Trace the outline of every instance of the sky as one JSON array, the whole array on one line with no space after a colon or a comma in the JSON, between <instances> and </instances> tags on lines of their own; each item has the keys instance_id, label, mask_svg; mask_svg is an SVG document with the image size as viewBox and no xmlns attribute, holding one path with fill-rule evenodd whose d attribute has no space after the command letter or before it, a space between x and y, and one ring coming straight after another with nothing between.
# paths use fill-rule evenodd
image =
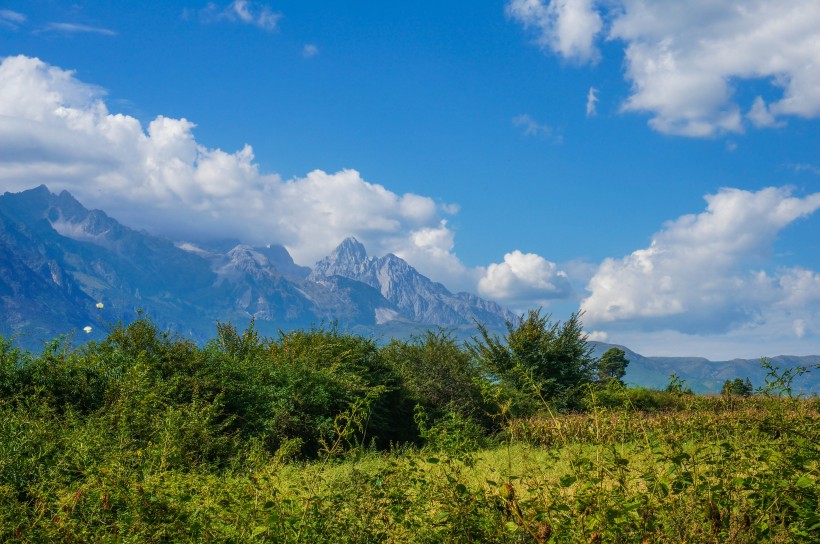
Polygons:
<instances>
[{"instance_id":1,"label":"sky","mask_svg":"<svg viewBox=\"0 0 820 544\"><path fill-rule=\"evenodd\" d=\"M102 209L126 225L188 243L231 237L251 244L284 244L298 263L310 266L348 236L359 238L372 256L394 253L454 291L471 291L521 312L539 307L560 321L579 309L590 338L625 345L642 354L718 358L820 354L820 5L814 0L509 0L470 2L338 2L298 0L72 1L0 1L0 190L15 192L45 183L52 191L68 190L88 207Z\"/></svg>"}]
</instances>

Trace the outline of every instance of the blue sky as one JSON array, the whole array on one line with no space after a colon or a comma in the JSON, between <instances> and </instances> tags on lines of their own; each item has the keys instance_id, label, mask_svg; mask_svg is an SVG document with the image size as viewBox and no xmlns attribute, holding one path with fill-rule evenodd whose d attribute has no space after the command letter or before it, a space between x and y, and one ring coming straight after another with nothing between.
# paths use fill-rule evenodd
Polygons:
<instances>
[{"instance_id":1,"label":"blue sky","mask_svg":"<svg viewBox=\"0 0 820 544\"><path fill-rule=\"evenodd\" d=\"M188 242L216 236L286 245L299 263L310 265L346 236L356 235L374 255L393 251L452 289L473 291L519 310L542 305L559 319L582 307L592 337L625 344L641 353L719 357L820 353L820 29L820 9L814 1L762 1L517 0L492 2L324 2L298 1L62 2L32 0L0 2L0 189L14 191L45 183L53 190L68 189L88 206L102 208L124 223Z\"/></svg>"}]
</instances>

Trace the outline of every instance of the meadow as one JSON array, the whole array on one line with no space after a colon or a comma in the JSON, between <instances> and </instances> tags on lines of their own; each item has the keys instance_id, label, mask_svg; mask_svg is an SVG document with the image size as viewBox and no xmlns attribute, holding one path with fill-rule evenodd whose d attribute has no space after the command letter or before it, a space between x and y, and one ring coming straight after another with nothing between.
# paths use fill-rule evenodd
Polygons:
<instances>
[{"instance_id":1,"label":"meadow","mask_svg":"<svg viewBox=\"0 0 820 544\"><path fill-rule=\"evenodd\" d=\"M556 324L533 313L498 344L480 335L471 347L458 344L444 330L378 347L372 340L325 328L283 333L276 339L260 338L252 328L242 332L221 324L216 338L203 347L159 330L148 319L111 327L107 339L75 348L58 338L37 355L16 348L12 340L0 340L0 542L537 542L820 542L820 400L792 394L789 373L769 366L769 379L750 395L697 396L673 377L665 391L630 388L601 372L600 361L590 360L576 322ZM565 383L548 366L568 353L582 363Z\"/></svg>"}]
</instances>

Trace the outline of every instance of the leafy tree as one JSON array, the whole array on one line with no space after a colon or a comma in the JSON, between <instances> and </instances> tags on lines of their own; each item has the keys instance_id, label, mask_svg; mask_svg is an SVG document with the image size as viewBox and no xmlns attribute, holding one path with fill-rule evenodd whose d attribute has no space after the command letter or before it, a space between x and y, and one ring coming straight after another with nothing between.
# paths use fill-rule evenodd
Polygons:
<instances>
[{"instance_id":1,"label":"leafy tree","mask_svg":"<svg viewBox=\"0 0 820 544\"><path fill-rule=\"evenodd\" d=\"M600 383L606 383L614 380L622 384L622 379L626 372L626 368L629 362L626 358L624 350L613 347L604 353L598 362L598 379Z\"/></svg>"},{"instance_id":2,"label":"leafy tree","mask_svg":"<svg viewBox=\"0 0 820 544\"><path fill-rule=\"evenodd\" d=\"M541 315L541 309L529 311L518 325L507 323L507 333L502 340L490 334L486 327L479 325L479 336L474 337L471 351L486 371L490 380L507 389L511 403L519 405L519 412L532 412L540 402L546 402L558 408L580 407L582 385L592 382L595 363L586 335L583 331L579 312L573 314L565 322L551 321L551 315Z\"/></svg>"},{"instance_id":3,"label":"leafy tree","mask_svg":"<svg viewBox=\"0 0 820 544\"><path fill-rule=\"evenodd\" d=\"M403 385L414 402L423 408L432 425L440 419L456 415L486 426L490 425L482 394L482 378L473 358L458 343L451 333L444 329L431 330L407 340L394 339L380 350L382 355L401 377Z\"/></svg>"},{"instance_id":4,"label":"leafy tree","mask_svg":"<svg viewBox=\"0 0 820 544\"><path fill-rule=\"evenodd\" d=\"M748 377L744 380L738 377L731 381L727 379L724 383L721 392L722 394L732 396L739 396L746 397L751 395L753 391L753 387Z\"/></svg>"}]
</instances>

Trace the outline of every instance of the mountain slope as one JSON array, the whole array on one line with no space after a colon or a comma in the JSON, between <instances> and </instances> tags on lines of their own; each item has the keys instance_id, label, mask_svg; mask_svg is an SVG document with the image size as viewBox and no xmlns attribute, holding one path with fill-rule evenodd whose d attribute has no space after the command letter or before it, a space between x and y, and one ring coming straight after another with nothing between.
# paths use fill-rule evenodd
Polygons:
<instances>
[{"instance_id":1,"label":"mountain slope","mask_svg":"<svg viewBox=\"0 0 820 544\"><path fill-rule=\"evenodd\" d=\"M76 328L86 326L91 319L94 301L84 293L59 263L45 252L36 234L0 210L0 299L0 334L7 336L23 333L22 343L29 343L54 336L53 332L67 323Z\"/></svg>"},{"instance_id":2,"label":"mountain slope","mask_svg":"<svg viewBox=\"0 0 820 544\"><path fill-rule=\"evenodd\" d=\"M755 388L764 387L766 380L766 371L761 365L761 359L735 359L727 361L713 361L699 357L649 357L638 354L623 346L597 342L589 342L594 349L594 356L599 357L607 350L614 347L624 350L627 358L630 362L624 379L626 383L662 390L669 383L670 375L674 373L686 382L687 386L697 393L716 393L720 391L725 381L737 378L749 378ZM802 366L815 367L820 364L820 356L788 356L780 355L768 359L782 371ZM820 392L820 368L796 378L793 384L795 392Z\"/></svg>"},{"instance_id":3,"label":"mountain slope","mask_svg":"<svg viewBox=\"0 0 820 544\"><path fill-rule=\"evenodd\" d=\"M377 258L368 256L363 245L352 237L346 239L327 257L317 262L308 279L312 281L320 281L325 278L342 277L362 282L378 290L386 300L396 307L401 317L418 323L454 326L472 326L477 320L491 328L502 329L507 321L514 322L517 317L497 304L466 293L453 294L441 284L434 282L422 275L402 259L392 254Z\"/></svg>"},{"instance_id":4,"label":"mountain slope","mask_svg":"<svg viewBox=\"0 0 820 544\"><path fill-rule=\"evenodd\" d=\"M91 325L95 330L90 337L101 335L104 323L132 320L137 311L144 311L162 326L202 341L213 336L215 321L231 321L243 327L253 318L263 333L334 322L348 329L378 334L389 323L391 332L402 329L410 332L418 326L472 326L474 318L494 326L513 316L494 303L466 294L454 294L423 276L404 261L392 255L377 259L367 257L361 244L352 239L320 263L319 272L295 264L284 246L251 247L233 239L197 244L179 243L128 228L99 210L88 210L69 193L52 194L44 185L28 191L0 195L0 317L4 317L0 333L10 335L22 332L31 338L46 339Z\"/></svg>"}]
</instances>

